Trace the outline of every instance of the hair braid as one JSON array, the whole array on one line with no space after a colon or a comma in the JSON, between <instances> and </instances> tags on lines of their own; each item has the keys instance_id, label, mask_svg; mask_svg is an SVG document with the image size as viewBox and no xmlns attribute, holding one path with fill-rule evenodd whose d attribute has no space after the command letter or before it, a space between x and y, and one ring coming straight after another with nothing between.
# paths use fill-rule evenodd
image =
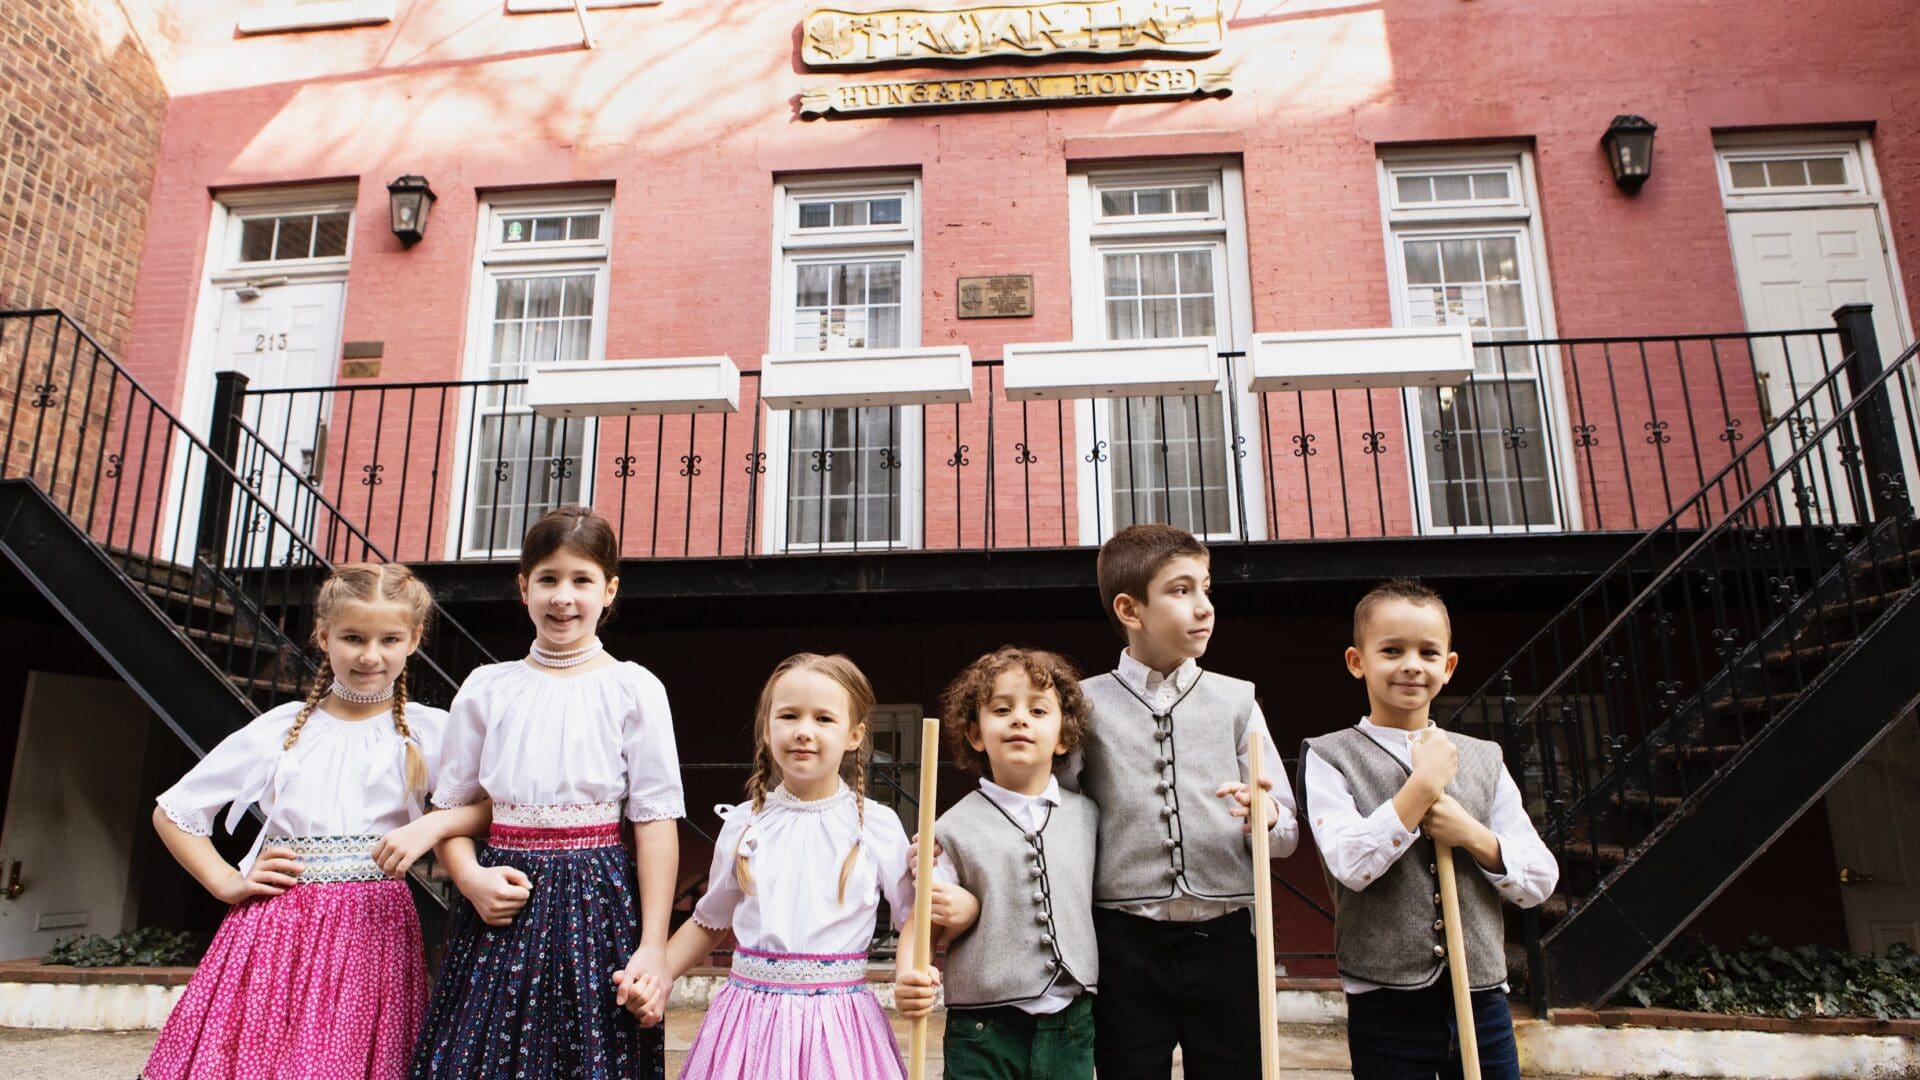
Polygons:
<instances>
[{"instance_id":1,"label":"hair braid","mask_svg":"<svg viewBox=\"0 0 1920 1080\"><path fill-rule=\"evenodd\" d=\"M773 764L769 747L762 741L756 745L753 767L745 787L755 814L763 809L770 781L777 783L777 767ZM736 850L735 857L736 879L745 895L755 894L755 885L747 857L743 852Z\"/></svg>"},{"instance_id":2,"label":"hair braid","mask_svg":"<svg viewBox=\"0 0 1920 1080\"><path fill-rule=\"evenodd\" d=\"M293 722L283 743L283 751L292 749L297 743L304 727L321 700L328 694L334 677L329 658L323 653L317 670L304 703Z\"/></svg>"},{"instance_id":3,"label":"hair braid","mask_svg":"<svg viewBox=\"0 0 1920 1080\"><path fill-rule=\"evenodd\" d=\"M405 774L408 794L413 795L424 793L428 786L427 769L420 749L411 739L410 729L405 714L407 699L408 670L404 665L393 686L392 718L396 733L405 741Z\"/></svg>"},{"instance_id":4,"label":"hair braid","mask_svg":"<svg viewBox=\"0 0 1920 1080\"><path fill-rule=\"evenodd\" d=\"M863 845L864 829L864 812L867 756L865 752L866 746L863 738L862 745L851 751L852 763L852 776L847 780L854 794L859 834L845 859L839 876L837 902L844 905L847 886Z\"/></svg>"}]
</instances>

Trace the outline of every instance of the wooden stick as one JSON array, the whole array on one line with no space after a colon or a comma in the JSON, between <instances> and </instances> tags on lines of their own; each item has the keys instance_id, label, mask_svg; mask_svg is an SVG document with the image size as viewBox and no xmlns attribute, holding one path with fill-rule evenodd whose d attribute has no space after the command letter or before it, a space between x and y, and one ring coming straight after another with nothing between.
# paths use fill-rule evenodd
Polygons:
<instances>
[{"instance_id":1,"label":"wooden stick","mask_svg":"<svg viewBox=\"0 0 1920 1080\"><path fill-rule=\"evenodd\" d=\"M918 839L916 888L910 927L914 951L913 970L923 973L931 971L931 907L935 838L937 771L941 721L937 718L924 718L921 743L920 786L918 806ZM909 1080L924 1080L927 1050L927 1016L922 1016L911 1021L908 1072Z\"/></svg>"},{"instance_id":2,"label":"wooden stick","mask_svg":"<svg viewBox=\"0 0 1920 1080\"><path fill-rule=\"evenodd\" d=\"M1447 958L1459 1037L1463 1080L1480 1080L1481 1075L1460 913L1452 847L1435 841L1435 863L1441 899Z\"/></svg>"},{"instance_id":3,"label":"wooden stick","mask_svg":"<svg viewBox=\"0 0 1920 1080\"><path fill-rule=\"evenodd\" d=\"M1248 731L1248 779L1251 797L1249 805L1255 900L1254 908L1260 1033L1261 1080L1278 1080L1277 1034L1275 1012L1275 968L1273 940L1271 871L1269 861L1268 800L1261 782L1264 762L1261 731L1255 726Z\"/></svg>"}]
</instances>

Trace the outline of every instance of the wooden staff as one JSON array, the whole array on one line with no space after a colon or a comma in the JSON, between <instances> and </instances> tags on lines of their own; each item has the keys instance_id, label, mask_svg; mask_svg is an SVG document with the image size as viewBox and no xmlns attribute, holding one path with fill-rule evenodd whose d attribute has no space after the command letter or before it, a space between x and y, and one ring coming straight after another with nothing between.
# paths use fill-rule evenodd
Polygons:
<instances>
[{"instance_id":1,"label":"wooden staff","mask_svg":"<svg viewBox=\"0 0 1920 1080\"><path fill-rule=\"evenodd\" d=\"M1460 1045L1463 1080L1480 1080L1481 1075L1459 905L1452 847L1435 841L1435 862L1441 900L1447 958Z\"/></svg>"},{"instance_id":2,"label":"wooden staff","mask_svg":"<svg viewBox=\"0 0 1920 1080\"><path fill-rule=\"evenodd\" d=\"M910 927L914 951L913 966L915 971L923 973L931 971L931 907L935 838L937 770L941 721L937 718L924 718L921 743L920 786L918 806L918 836L916 888ZM928 1017L922 1015L911 1023L908 1074L910 1080L925 1080Z\"/></svg>"},{"instance_id":3,"label":"wooden staff","mask_svg":"<svg viewBox=\"0 0 1920 1080\"><path fill-rule=\"evenodd\" d=\"M1254 916L1257 954L1258 1012L1260 1031L1261 1080L1278 1080L1277 1034L1275 1012L1275 969L1273 937L1271 881L1268 829L1268 800L1262 784L1263 748L1260 729L1253 727L1248 732L1249 815L1254 871Z\"/></svg>"}]
</instances>

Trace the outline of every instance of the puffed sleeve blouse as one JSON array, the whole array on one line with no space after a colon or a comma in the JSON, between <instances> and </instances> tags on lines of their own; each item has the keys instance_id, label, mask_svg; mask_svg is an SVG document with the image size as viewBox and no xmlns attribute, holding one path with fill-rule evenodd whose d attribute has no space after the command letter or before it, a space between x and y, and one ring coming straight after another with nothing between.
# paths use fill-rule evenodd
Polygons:
<instances>
[{"instance_id":1,"label":"puffed sleeve blouse","mask_svg":"<svg viewBox=\"0 0 1920 1080\"><path fill-rule=\"evenodd\" d=\"M844 784L834 795L815 801L800 801L780 786L768 793L763 808L755 814L751 802L714 808L725 819L716 847L707 890L694 909L693 920L710 930L731 929L740 945L769 952L841 955L867 952L879 899L886 898L896 931L911 916L914 886L907 856L908 839L892 808L868 799L863 812ZM839 894L840 873L850 850L859 849L843 898ZM753 891L744 890L736 872L736 856L746 858Z\"/></svg>"},{"instance_id":2,"label":"puffed sleeve blouse","mask_svg":"<svg viewBox=\"0 0 1920 1080\"><path fill-rule=\"evenodd\" d=\"M629 821L649 821L684 817L684 800L671 714L663 684L644 667L627 661L568 677L552 674L518 660L479 667L468 677L453 702L432 804L449 809L491 798L495 803L549 806L620 802Z\"/></svg>"},{"instance_id":3,"label":"puffed sleeve blouse","mask_svg":"<svg viewBox=\"0 0 1920 1080\"><path fill-rule=\"evenodd\" d=\"M429 784L448 723L448 712L412 702L404 708L409 738L401 738L389 712L350 722L319 708L312 713L293 749L283 749L285 739L303 703L293 701L265 712L221 742L174 785L157 797L159 807L175 825L191 835L210 836L220 807L229 806L224 823L230 833L250 807L258 804L267 821L260 838L380 835L418 818L424 809L422 796L406 791L405 747L412 740L429 767ZM248 871L261 846L258 841L239 868Z\"/></svg>"}]
</instances>

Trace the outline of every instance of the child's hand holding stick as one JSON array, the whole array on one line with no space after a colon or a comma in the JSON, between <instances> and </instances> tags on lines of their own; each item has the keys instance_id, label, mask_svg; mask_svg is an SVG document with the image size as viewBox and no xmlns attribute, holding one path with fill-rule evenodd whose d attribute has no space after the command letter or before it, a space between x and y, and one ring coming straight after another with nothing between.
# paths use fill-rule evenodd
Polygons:
<instances>
[{"instance_id":1,"label":"child's hand holding stick","mask_svg":"<svg viewBox=\"0 0 1920 1080\"><path fill-rule=\"evenodd\" d=\"M1464 1080L1480 1080L1478 1049L1454 867L1452 846L1435 837L1435 864L1441 901L1447 959L1457 1026ZM1417 733L1414 745L1419 747L1434 729ZM1448 754L1448 764L1452 765L1457 758L1457 754Z\"/></svg>"}]
</instances>

